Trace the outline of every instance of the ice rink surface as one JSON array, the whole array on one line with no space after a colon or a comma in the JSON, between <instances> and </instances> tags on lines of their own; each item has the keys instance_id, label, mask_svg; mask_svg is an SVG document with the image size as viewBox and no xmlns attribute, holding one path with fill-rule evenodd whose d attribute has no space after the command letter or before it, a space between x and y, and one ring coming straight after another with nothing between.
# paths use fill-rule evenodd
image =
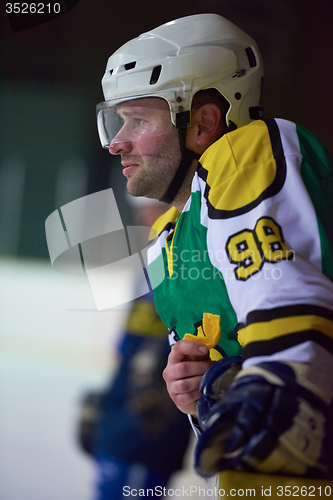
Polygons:
<instances>
[{"instance_id":1,"label":"ice rink surface","mask_svg":"<svg viewBox=\"0 0 333 500\"><path fill-rule=\"evenodd\" d=\"M121 306L116 309L97 312L86 275L65 274L54 271L48 261L20 260L2 257L0 263L0 429L0 500L92 500L94 477L93 465L89 458L80 451L76 441L76 430L79 400L86 390L103 387L117 362L115 346L128 305ZM189 467L175 477L169 487L205 486L204 482ZM132 275L120 267L124 286L131 286ZM202 492L200 496L191 495L192 500L203 499ZM191 451L187 461L191 463Z\"/></svg>"}]
</instances>

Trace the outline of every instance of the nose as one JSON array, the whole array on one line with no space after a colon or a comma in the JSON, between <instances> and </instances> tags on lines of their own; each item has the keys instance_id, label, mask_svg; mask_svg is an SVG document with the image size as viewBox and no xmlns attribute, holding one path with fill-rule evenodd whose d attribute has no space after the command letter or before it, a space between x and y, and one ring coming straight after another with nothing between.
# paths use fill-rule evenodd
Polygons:
<instances>
[{"instance_id":1,"label":"nose","mask_svg":"<svg viewBox=\"0 0 333 500\"><path fill-rule=\"evenodd\" d=\"M113 140L110 144L109 149L110 154L115 155L121 154L124 152L130 152L132 149L132 145L130 141L117 141Z\"/></svg>"}]
</instances>

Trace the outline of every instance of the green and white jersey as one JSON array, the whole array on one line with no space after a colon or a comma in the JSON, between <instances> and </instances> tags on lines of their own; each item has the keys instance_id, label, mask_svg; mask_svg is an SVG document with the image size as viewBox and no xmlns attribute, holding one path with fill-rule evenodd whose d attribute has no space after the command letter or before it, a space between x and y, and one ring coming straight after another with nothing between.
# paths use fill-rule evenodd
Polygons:
<instances>
[{"instance_id":1,"label":"green and white jersey","mask_svg":"<svg viewBox=\"0 0 333 500\"><path fill-rule=\"evenodd\" d=\"M173 207L154 224L159 235L148 251L149 272L157 311L170 331L173 340L196 337L204 340L211 336L211 324L219 323L221 335L216 348L211 350L212 359L243 353L244 358L275 356L280 352L297 352L297 360L311 357L314 341L320 350L333 351L333 159L318 140L305 129L285 120L278 119L263 121L259 120L225 135L206 150L200 159L192 184L192 193L181 214Z\"/></svg>"}]
</instances>

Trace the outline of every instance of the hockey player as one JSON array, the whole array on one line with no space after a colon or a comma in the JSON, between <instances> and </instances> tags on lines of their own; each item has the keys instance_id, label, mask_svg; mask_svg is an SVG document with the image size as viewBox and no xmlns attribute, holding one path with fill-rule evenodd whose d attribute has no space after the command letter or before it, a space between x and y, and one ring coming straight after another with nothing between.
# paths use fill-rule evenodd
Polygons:
<instances>
[{"instance_id":1,"label":"hockey player","mask_svg":"<svg viewBox=\"0 0 333 500\"><path fill-rule=\"evenodd\" d=\"M283 119L264 119L260 101L263 65L256 43L235 25L215 14L201 14L169 22L126 43L110 57L102 83L105 101L97 107L97 120L102 145L115 155L120 155L129 194L159 199L174 205L155 225L158 235L149 252L149 269L157 311L169 330L172 348L164 375L171 398L182 411L191 415L200 429L196 453L196 467L200 473L208 475L227 469L331 478L333 471L332 447L333 347L333 226L332 221L333 179L332 158L319 141L304 128Z\"/></svg>"}]
</instances>

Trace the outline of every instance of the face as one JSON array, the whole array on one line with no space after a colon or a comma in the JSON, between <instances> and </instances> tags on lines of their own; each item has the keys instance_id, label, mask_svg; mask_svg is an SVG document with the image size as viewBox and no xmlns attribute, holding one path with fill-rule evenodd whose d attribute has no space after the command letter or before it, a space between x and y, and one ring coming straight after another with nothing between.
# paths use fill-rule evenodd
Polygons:
<instances>
[{"instance_id":1,"label":"face","mask_svg":"<svg viewBox=\"0 0 333 500\"><path fill-rule=\"evenodd\" d=\"M150 198L160 199L168 187L181 160L181 154L177 129L172 125L168 103L162 98L143 98L118 104L117 112L124 121L123 126L111 143L109 149L110 153L114 155L120 155L123 168L123 173L127 178L127 190L133 196L144 196Z\"/></svg>"}]
</instances>

